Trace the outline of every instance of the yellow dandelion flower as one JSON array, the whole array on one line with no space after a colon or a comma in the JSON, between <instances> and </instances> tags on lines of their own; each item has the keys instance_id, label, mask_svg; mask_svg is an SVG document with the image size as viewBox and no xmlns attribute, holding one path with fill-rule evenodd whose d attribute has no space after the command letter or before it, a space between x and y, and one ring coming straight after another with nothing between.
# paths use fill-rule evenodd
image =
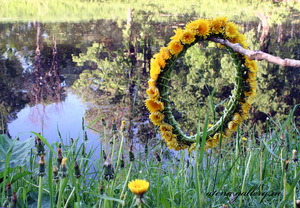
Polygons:
<instances>
[{"instance_id":1,"label":"yellow dandelion flower","mask_svg":"<svg viewBox=\"0 0 300 208\"><path fill-rule=\"evenodd\" d=\"M252 72L256 73L257 71L257 66L255 61L251 60L246 56L245 61L245 66Z\"/></svg>"},{"instance_id":2,"label":"yellow dandelion flower","mask_svg":"<svg viewBox=\"0 0 300 208\"><path fill-rule=\"evenodd\" d=\"M159 52L163 59L166 60L170 59L172 57L168 48L167 47L163 47L159 50L161 51Z\"/></svg>"},{"instance_id":3,"label":"yellow dandelion flower","mask_svg":"<svg viewBox=\"0 0 300 208\"><path fill-rule=\"evenodd\" d=\"M212 139L212 146L214 149L217 145L219 141L216 139Z\"/></svg>"},{"instance_id":4,"label":"yellow dandelion flower","mask_svg":"<svg viewBox=\"0 0 300 208\"><path fill-rule=\"evenodd\" d=\"M173 139L175 140L171 140L170 142L167 142L167 145L171 151L172 148L177 151L180 150L178 148L179 146L177 140Z\"/></svg>"},{"instance_id":5,"label":"yellow dandelion flower","mask_svg":"<svg viewBox=\"0 0 300 208\"><path fill-rule=\"evenodd\" d=\"M232 133L228 128L225 128L225 129L224 133L225 137L230 137Z\"/></svg>"},{"instance_id":6,"label":"yellow dandelion flower","mask_svg":"<svg viewBox=\"0 0 300 208\"><path fill-rule=\"evenodd\" d=\"M257 81L255 80L257 79L251 79L249 78L245 80L249 83L249 84L251 88L252 89L256 88Z\"/></svg>"},{"instance_id":7,"label":"yellow dandelion flower","mask_svg":"<svg viewBox=\"0 0 300 208\"><path fill-rule=\"evenodd\" d=\"M238 32L238 27L235 23L231 22L228 22L225 27L225 36L229 38L233 38L237 36Z\"/></svg>"},{"instance_id":8,"label":"yellow dandelion flower","mask_svg":"<svg viewBox=\"0 0 300 208\"><path fill-rule=\"evenodd\" d=\"M208 124L209 129L210 128L214 126L213 124Z\"/></svg>"},{"instance_id":9,"label":"yellow dandelion flower","mask_svg":"<svg viewBox=\"0 0 300 208\"><path fill-rule=\"evenodd\" d=\"M255 101L253 99L255 98L253 96L249 96L245 98L245 102L249 103L250 105Z\"/></svg>"},{"instance_id":10,"label":"yellow dandelion flower","mask_svg":"<svg viewBox=\"0 0 300 208\"><path fill-rule=\"evenodd\" d=\"M246 137L242 137L242 141L247 141L247 138Z\"/></svg>"},{"instance_id":11,"label":"yellow dandelion flower","mask_svg":"<svg viewBox=\"0 0 300 208\"><path fill-rule=\"evenodd\" d=\"M219 141L221 137L221 134L220 133L216 133L213 138L214 140Z\"/></svg>"},{"instance_id":12,"label":"yellow dandelion flower","mask_svg":"<svg viewBox=\"0 0 300 208\"><path fill-rule=\"evenodd\" d=\"M173 147L175 151L179 151L179 150L183 149L183 147L177 143L175 144L177 145L173 146Z\"/></svg>"},{"instance_id":13,"label":"yellow dandelion flower","mask_svg":"<svg viewBox=\"0 0 300 208\"><path fill-rule=\"evenodd\" d=\"M250 96L256 97L256 88L254 87L252 88L251 86L251 90L248 92L244 92L245 95L249 97Z\"/></svg>"},{"instance_id":14,"label":"yellow dandelion flower","mask_svg":"<svg viewBox=\"0 0 300 208\"><path fill-rule=\"evenodd\" d=\"M217 43L217 47L220 49L221 49L225 46L219 43Z\"/></svg>"},{"instance_id":15,"label":"yellow dandelion flower","mask_svg":"<svg viewBox=\"0 0 300 208\"><path fill-rule=\"evenodd\" d=\"M169 49L171 54L175 56L177 56L183 49L183 45L179 42L181 41L176 41L172 40L168 45L168 49Z\"/></svg>"},{"instance_id":16,"label":"yellow dandelion flower","mask_svg":"<svg viewBox=\"0 0 300 208\"><path fill-rule=\"evenodd\" d=\"M190 147L188 148L188 152L189 154L196 149L196 143L194 143L196 142L192 143Z\"/></svg>"},{"instance_id":17,"label":"yellow dandelion flower","mask_svg":"<svg viewBox=\"0 0 300 208\"><path fill-rule=\"evenodd\" d=\"M157 78L161 71L161 69L157 61L157 60L152 58L151 61L150 73L150 77L154 79L155 80L157 80Z\"/></svg>"},{"instance_id":18,"label":"yellow dandelion flower","mask_svg":"<svg viewBox=\"0 0 300 208\"><path fill-rule=\"evenodd\" d=\"M3 158L1 161L2 162L4 162Z\"/></svg>"},{"instance_id":19,"label":"yellow dandelion flower","mask_svg":"<svg viewBox=\"0 0 300 208\"><path fill-rule=\"evenodd\" d=\"M248 112L246 112L242 111L241 114L242 118L245 120L249 119L248 118Z\"/></svg>"},{"instance_id":20,"label":"yellow dandelion flower","mask_svg":"<svg viewBox=\"0 0 300 208\"><path fill-rule=\"evenodd\" d=\"M164 115L160 112L158 111L154 111L156 112L151 113L149 117L153 124L156 125L161 125L162 120L164 119Z\"/></svg>"},{"instance_id":21,"label":"yellow dandelion flower","mask_svg":"<svg viewBox=\"0 0 300 208\"><path fill-rule=\"evenodd\" d=\"M231 120L228 124L228 129L233 132L235 132L238 128L238 124L232 121Z\"/></svg>"},{"instance_id":22,"label":"yellow dandelion flower","mask_svg":"<svg viewBox=\"0 0 300 208\"><path fill-rule=\"evenodd\" d=\"M164 104L158 100L156 99L150 99L152 98L146 100L146 106L148 110L152 113L156 111L160 111L164 110Z\"/></svg>"},{"instance_id":23,"label":"yellow dandelion flower","mask_svg":"<svg viewBox=\"0 0 300 208\"><path fill-rule=\"evenodd\" d=\"M149 88L154 87L152 86L156 86L156 79L151 78L148 82Z\"/></svg>"},{"instance_id":24,"label":"yellow dandelion flower","mask_svg":"<svg viewBox=\"0 0 300 208\"><path fill-rule=\"evenodd\" d=\"M177 28L175 31L174 29L175 35L170 38L171 40L175 41L179 41L183 31L181 28Z\"/></svg>"},{"instance_id":25,"label":"yellow dandelion flower","mask_svg":"<svg viewBox=\"0 0 300 208\"><path fill-rule=\"evenodd\" d=\"M167 131L172 131L172 127L173 128L171 125L164 123L160 126L160 131L164 132Z\"/></svg>"},{"instance_id":26,"label":"yellow dandelion flower","mask_svg":"<svg viewBox=\"0 0 300 208\"><path fill-rule=\"evenodd\" d=\"M238 123L236 124L241 124L243 119L239 113L235 113L233 117L233 122Z\"/></svg>"},{"instance_id":27,"label":"yellow dandelion flower","mask_svg":"<svg viewBox=\"0 0 300 208\"><path fill-rule=\"evenodd\" d=\"M128 187L132 193L136 195L141 196L147 191L150 185L149 182L145 181L146 180L137 179L135 180L134 180L130 182L129 181Z\"/></svg>"},{"instance_id":28,"label":"yellow dandelion flower","mask_svg":"<svg viewBox=\"0 0 300 208\"><path fill-rule=\"evenodd\" d=\"M171 131L165 131L162 133L162 137L166 142L170 142L174 139L173 135Z\"/></svg>"},{"instance_id":29,"label":"yellow dandelion flower","mask_svg":"<svg viewBox=\"0 0 300 208\"><path fill-rule=\"evenodd\" d=\"M205 147L205 149L208 149L214 146L213 145L212 139L208 139L206 142ZM211 137L210 136L210 138L211 138Z\"/></svg>"},{"instance_id":30,"label":"yellow dandelion flower","mask_svg":"<svg viewBox=\"0 0 300 208\"><path fill-rule=\"evenodd\" d=\"M202 36L206 38L206 36L208 36L210 32L210 28L211 29L209 20L203 19L199 19L195 21L193 21L191 22L186 25L186 28L190 30L195 31L196 35Z\"/></svg>"},{"instance_id":31,"label":"yellow dandelion flower","mask_svg":"<svg viewBox=\"0 0 300 208\"><path fill-rule=\"evenodd\" d=\"M153 99L157 99L159 96L159 90L156 86L152 86L154 87L151 87L146 90L147 95L151 98Z\"/></svg>"},{"instance_id":32,"label":"yellow dandelion flower","mask_svg":"<svg viewBox=\"0 0 300 208\"><path fill-rule=\"evenodd\" d=\"M195 33L191 30L184 30L181 35L180 38L181 42L184 44L190 44L195 41L196 37L195 39Z\"/></svg>"},{"instance_id":33,"label":"yellow dandelion flower","mask_svg":"<svg viewBox=\"0 0 300 208\"><path fill-rule=\"evenodd\" d=\"M157 54L154 56L156 59L160 67L163 68L166 66L166 61L159 52L158 54Z\"/></svg>"},{"instance_id":34,"label":"yellow dandelion flower","mask_svg":"<svg viewBox=\"0 0 300 208\"><path fill-rule=\"evenodd\" d=\"M239 43L243 46L242 47L246 49L247 47L248 49L248 45L246 41L246 37L242 34L241 33L237 33L237 35L233 37L227 39L232 43Z\"/></svg>"},{"instance_id":35,"label":"yellow dandelion flower","mask_svg":"<svg viewBox=\"0 0 300 208\"><path fill-rule=\"evenodd\" d=\"M254 72L248 71L248 78L252 80L256 80L256 72Z\"/></svg>"},{"instance_id":36,"label":"yellow dandelion flower","mask_svg":"<svg viewBox=\"0 0 300 208\"><path fill-rule=\"evenodd\" d=\"M241 108L243 112L248 113L251 107L252 106L248 103L241 103Z\"/></svg>"},{"instance_id":37,"label":"yellow dandelion flower","mask_svg":"<svg viewBox=\"0 0 300 208\"><path fill-rule=\"evenodd\" d=\"M211 27L212 27L211 29L213 34L216 34L223 33L223 26L224 28L228 20L226 17L215 17L211 22Z\"/></svg>"}]
</instances>

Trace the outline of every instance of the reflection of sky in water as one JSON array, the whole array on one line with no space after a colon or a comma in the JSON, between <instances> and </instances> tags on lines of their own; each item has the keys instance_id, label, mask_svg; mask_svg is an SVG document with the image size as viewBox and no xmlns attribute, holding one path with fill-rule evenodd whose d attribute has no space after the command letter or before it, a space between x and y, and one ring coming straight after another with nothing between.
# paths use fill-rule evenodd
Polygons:
<instances>
[{"instance_id":1,"label":"reflection of sky in water","mask_svg":"<svg viewBox=\"0 0 300 208\"><path fill-rule=\"evenodd\" d=\"M20 111L17 115L17 119L8 124L8 130L13 138L17 136L22 133L25 133L19 136L21 140L25 140L31 135L28 131L41 132L43 127L43 135L49 142L51 144L56 141L59 141L59 137L57 129L60 131L63 141L72 137L75 139L79 137L82 139L83 137L82 124L82 120L86 107L81 103L79 98L75 95L69 92L64 102L58 103L52 103L48 105L44 106L41 104L36 105L32 107L28 106ZM91 139L97 139L98 136L87 130L88 138Z\"/></svg>"}]
</instances>

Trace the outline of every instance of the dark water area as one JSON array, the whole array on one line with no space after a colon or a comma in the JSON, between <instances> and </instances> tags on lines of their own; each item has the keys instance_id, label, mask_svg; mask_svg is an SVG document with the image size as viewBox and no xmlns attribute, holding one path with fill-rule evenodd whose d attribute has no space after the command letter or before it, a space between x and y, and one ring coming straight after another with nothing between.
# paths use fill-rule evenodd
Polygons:
<instances>
[{"instance_id":1,"label":"dark water area","mask_svg":"<svg viewBox=\"0 0 300 208\"><path fill-rule=\"evenodd\" d=\"M180 17L167 17L165 22L157 22L150 20L151 13L134 13L129 10L127 22L107 20L95 20L87 22L73 23L41 23L37 22L19 23L0 23L0 112L3 123L1 130L7 133L12 137L18 137L22 140L30 136L30 131L41 132L50 144L58 140L58 129L63 139L83 137L85 130L90 139L95 140L102 136L104 129L100 117L105 118L109 133L114 117L118 127L124 119L128 132L126 137L137 140L142 143L146 143L156 136L155 127L150 123L148 118L149 114L144 105L151 57L159 51L160 47L166 46L175 28L184 26L191 19L184 19ZM216 87L214 103L218 104L227 98L233 88L232 63L225 51L217 49L214 43L202 42L198 45L191 48L176 66L172 81L173 91L170 97L174 107L173 112L185 132L196 132L197 119L195 114L199 102L204 112L210 92ZM257 98L251 110L248 126L257 125L257 129L263 133L267 116L280 120L285 119L295 105L300 103L299 68L282 67L265 62L259 62ZM280 24L268 24L262 15L256 21L244 22L233 20L239 25L240 31L244 33L251 49L264 51L283 58L300 59L300 27L299 16L293 17ZM299 126L300 112L299 107L294 114L295 123ZM219 117L223 109L221 104L216 110ZM92 124L89 128L82 129L82 118L85 126Z\"/></svg>"}]
</instances>

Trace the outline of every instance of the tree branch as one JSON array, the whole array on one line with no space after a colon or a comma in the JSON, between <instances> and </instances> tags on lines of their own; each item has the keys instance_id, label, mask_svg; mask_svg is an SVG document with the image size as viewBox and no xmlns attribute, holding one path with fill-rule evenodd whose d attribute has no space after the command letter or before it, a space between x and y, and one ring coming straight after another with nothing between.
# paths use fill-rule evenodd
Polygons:
<instances>
[{"instance_id":1,"label":"tree branch","mask_svg":"<svg viewBox=\"0 0 300 208\"><path fill-rule=\"evenodd\" d=\"M238 43L235 44L231 43L227 40L222 39L218 38L210 37L211 38L207 38L207 40L210 40L232 48L234 52L240 53L247 56L252 60L256 60L258 61L265 60L271 63L274 63L285 67L286 66L294 67L298 68L299 67L300 69L300 60L288 59L287 58L283 59L258 50L254 51L253 51L246 49L245 49Z\"/></svg>"}]
</instances>

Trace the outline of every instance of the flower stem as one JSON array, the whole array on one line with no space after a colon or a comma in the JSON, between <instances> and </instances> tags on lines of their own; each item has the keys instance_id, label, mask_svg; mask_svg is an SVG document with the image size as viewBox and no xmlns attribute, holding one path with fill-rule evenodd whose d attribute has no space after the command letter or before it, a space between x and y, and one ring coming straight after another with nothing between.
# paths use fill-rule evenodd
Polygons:
<instances>
[{"instance_id":1,"label":"flower stem","mask_svg":"<svg viewBox=\"0 0 300 208\"><path fill-rule=\"evenodd\" d=\"M75 188L75 192L77 200L77 204L78 208L80 208L80 197L78 191L79 191L78 187L79 179L76 180Z\"/></svg>"},{"instance_id":2,"label":"flower stem","mask_svg":"<svg viewBox=\"0 0 300 208\"><path fill-rule=\"evenodd\" d=\"M297 207L296 202L296 187L295 185L294 192L294 208L296 208ZM297 165L296 161L294 166L295 170L295 179L297 176Z\"/></svg>"},{"instance_id":3,"label":"flower stem","mask_svg":"<svg viewBox=\"0 0 300 208\"><path fill-rule=\"evenodd\" d=\"M242 187L241 193L244 193L245 184L247 176L247 174L249 170L251 160L252 156L252 152L250 149L250 153L246 168L244 175L244 177ZM239 197L241 197L240 200L239 207L242 207L243 194Z\"/></svg>"},{"instance_id":4,"label":"flower stem","mask_svg":"<svg viewBox=\"0 0 300 208\"><path fill-rule=\"evenodd\" d=\"M39 187L38 202L38 206L36 207L41 208L42 200L42 196L43 184L43 180L42 176L39 176Z\"/></svg>"},{"instance_id":5,"label":"flower stem","mask_svg":"<svg viewBox=\"0 0 300 208\"><path fill-rule=\"evenodd\" d=\"M127 185L131 172L133 164L133 162L131 162L130 165L126 179L122 190L119 198L121 199L123 194L124 194L125 189ZM118 204L118 208L120 207L120 204Z\"/></svg>"},{"instance_id":6,"label":"flower stem","mask_svg":"<svg viewBox=\"0 0 300 208\"><path fill-rule=\"evenodd\" d=\"M67 179L64 179L60 181L60 186L58 198L57 204L57 208L61 208L61 202L63 193L64 189L63 191L64 187L64 181Z\"/></svg>"}]
</instances>

